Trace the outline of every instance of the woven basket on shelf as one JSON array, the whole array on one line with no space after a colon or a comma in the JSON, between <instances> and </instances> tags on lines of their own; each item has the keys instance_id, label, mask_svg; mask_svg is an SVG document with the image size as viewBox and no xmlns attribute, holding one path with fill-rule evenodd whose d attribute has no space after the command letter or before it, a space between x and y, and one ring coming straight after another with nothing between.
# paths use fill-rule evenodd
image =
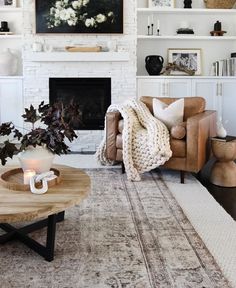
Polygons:
<instances>
[{"instance_id":1,"label":"woven basket on shelf","mask_svg":"<svg viewBox=\"0 0 236 288\"><path fill-rule=\"evenodd\" d=\"M234 5L236 2L236 0L204 0L206 7L206 8L215 9L232 9Z\"/></svg>"}]
</instances>

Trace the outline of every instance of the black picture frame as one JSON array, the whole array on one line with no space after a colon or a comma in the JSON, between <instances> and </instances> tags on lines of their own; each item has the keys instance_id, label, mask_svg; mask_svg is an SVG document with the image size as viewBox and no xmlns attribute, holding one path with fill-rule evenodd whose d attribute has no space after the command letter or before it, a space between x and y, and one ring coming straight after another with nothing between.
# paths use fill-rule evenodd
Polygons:
<instances>
[{"instance_id":1,"label":"black picture frame","mask_svg":"<svg viewBox=\"0 0 236 288\"><path fill-rule=\"evenodd\" d=\"M35 0L36 26L35 33L68 33L101 34L111 34L115 33L119 34L123 34L123 0L60 0L62 1L54 0Z\"/></svg>"}]
</instances>

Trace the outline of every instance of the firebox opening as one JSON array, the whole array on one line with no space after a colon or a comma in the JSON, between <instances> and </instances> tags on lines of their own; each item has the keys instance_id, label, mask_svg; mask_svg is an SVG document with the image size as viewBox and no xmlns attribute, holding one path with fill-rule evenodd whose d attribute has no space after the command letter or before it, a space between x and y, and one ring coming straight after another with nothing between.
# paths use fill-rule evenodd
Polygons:
<instances>
[{"instance_id":1,"label":"firebox opening","mask_svg":"<svg viewBox=\"0 0 236 288\"><path fill-rule=\"evenodd\" d=\"M68 104L72 99L78 104L81 112L81 123L74 123L74 130L104 130L104 120L105 114L107 109L111 103L111 78L49 78L49 103L52 104L58 101L62 101L64 104Z\"/></svg>"}]
</instances>

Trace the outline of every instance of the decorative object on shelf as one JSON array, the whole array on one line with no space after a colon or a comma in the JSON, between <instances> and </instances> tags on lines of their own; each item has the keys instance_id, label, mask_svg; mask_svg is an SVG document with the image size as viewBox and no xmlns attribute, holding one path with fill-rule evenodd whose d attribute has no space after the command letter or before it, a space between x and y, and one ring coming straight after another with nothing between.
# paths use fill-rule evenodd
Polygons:
<instances>
[{"instance_id":1,"label":"decorative object on shelf","mask_svg":"<svg viewBox=\"0 0 236 288\"><path fill-rule=\"evenodd\" d=\"M117 41L115 40L111 40L107 42L107 47L110 52L116 52L117 50ZM101 46L97 46L97 48L100 48L99 52L102 51L102 47Z\"/></svg>"},{"instance_id":2,"label":"decorative object on shelf","mask_svg":"<svg viewBox=\"0 0 236 288\"><path fill-rule=\"evenodd\" d=\"M36 0L36 33L123 33L123 0L119 0L113 1L109 0L93 1L95 0L73 1L59 1L55 0L49 1Z\"/></svg>"},{"instance_id":3,"label":"decorative object on shelf","mask_svg":"<svg viewBox=\"0 0 236 288\"><path fill-rule=\"evenodd\" d=\"M66 51L71 52L100 52L102 51L102 47L100 46L89 46L91 47L85 46L66 46L65 49Z\"/></svg>"},{"instance_id":4,"label":"decorative object on shelf","mask_svg":"<svg viewBox=\"0 0 236 288\"><path fill-rule=\"evenodd\" d=\"M183 68L186 68L195 72L195 75L201 75L202 71L202 62L201 64L202 53L200 47L199 49L171 48L169 49L168 50L168 62L171 63L175 64ZM181 72L177 71L176 71L175 75L181 75Z\"/></svg>"},{"instance_id":5,"label":"decorative object on shelf","mask_svg":"<svg viewBox=\"0 0 236 288\"><path fill-rule=\"evenodd\" d=\"M157 36L158 36L162 35L160 33L160 21L161 20L157 19Z\"/></svg>"},{"instance_id":6,"label":"decorative object on shelf","mask_svg":"<svg viewBox=\"0 0 236 288\"><path fill-rule=\"evenodd\" d=\"M69 150L69 148L65 142L65 140L72 142L77 136L73 128L73 123L80 123L80 111L78 105L73 101L66 105L61 102L54 103L53 105L45 104L42 101L36 110L32 104L29 109L27 108L22 116L25 122L31 123L32 129L30 130L24 135L16 128L12 122L4 123L0 124L0 136L9 136L10 139L6 140L0 150L0 158L2 165L5 165L8 157L12 158L16 154L20 153L20 162L24 171L29 170L33 170L37 173L48 172L50 168L54 154L59 154L57 155L66 154ZM20 141L20 145L15 144L14 140ZM39 127L42 123L43 127Z\"/></svg>"},{"instance_id":7,"label":"decorative object on shelf","mask_svg":"<svg viewBox=\"0 0 236 288\"><path fill-rule=\"evenodd\" d=\"M236 52L232 52L234 53L231 53L231 58L236 58Z\"/></svg>"},{"instance_id":8,"label":"decorative object on shelf","mask_svg":"<svg viewBox=\"0 0 236 288\"><path fill-rule=\"evenodd\" d=\"M184 0L184 8L188 8L188 9L192 8L192 0Z\"/></svg>"},{"instance_id":9,"label":"decorative object on shelf","mask_svg":"<svg viewBox=\"0 0 236 288\"><path fill-rule=\"evenodd\" d=\"M175 0L149 0L149 5L150 9L151 7L166 8L174 8Z\"/></svg>"},{"instance_id":10,"label":"decorative object on shelf","mask_svg":"<svg viewBox=\"0 0 236 288\"><path fill-rule=\"evenodd\" d=\"M206 7L206 8L215 9L232 9L236 2L236 0L204 0Z\"/></svg>"},{"instance_id":11,"label":"decorative object on shelf","mask_svg":"<svg viewBox=\"0 0 236 288\"><path fill-rule=\"evenodd\" d=\"M0 33L1 32L10 32L10 30L8 26L8 22L6 21L1 21Z\"/></svg>"},{"instance_id":12,"label":"decorative object on shelf","mask_svg":"<svg viewBox=\"0 0 236 288\"><path fill-rule=\"evenodd\" d=\"M221 138L225 138L227 136L227 132L223 125L222 121L222 117L219 117L219 119L216 124L216 135Z\"/></svg>"},{"instance_id":13,"label":"decorative object on shelf","mask_svg":"<svg viewBox=\"0 0 236 288\"><path fill-rule=\"evenodd\" d=\"M164 73L163 71L162 75L166 75L168 76L173 75L172 73L174 72L174 76L176 71L181 72L183 72L187 74L185 75L193 76L195 75L195 71L188 69L185 67L183 67L174 63L168 63L168 64L165 68Z\"/></svg>"},{"instance_id":14,"label":"decorative object on shelf","mask_svg":"<svg viewBox=\"0 0 236 288\"><path fill-rule=\"evenodd\" d=\"M164 60L162 56L158 55L150 55L145 58L145 65L146 69L150 76L151 75L160 75L161 71L163 67Z\"/></svg>"},{"instance_id":15,"label":"decorative object on shelf","mask_svg":"<svg viewBox=\"0 0 236 288\"><path fill-rule=\"evenodd\" d=\"M177 34L194 34L194 33L193 29L189 28L189 23L187 21L183 21L180 23L180 27L177 31Z\"/></svg>"},{"instance_id":16,"label":"decorative object on shelf","mask_svg":"<svg viewBox=\"0 0 236 288\"><path fill-rule=\"evenodd\" d=\"M16 55L12 53L10 49L8 48L0 52L0 76L12 76L16 75L17 71L17 67L18 59Z\"/></svg>"},{"instance_id":17,"label":"decorative object on shelf","mask_svg":"<svg viewBox=\"0 0 236 288\"><path fill-rule=\"evenodd\" d=\"M222 25L221 22L217 21L214 25L214 30L210 32L211 36L222 36L226 33L228 32L225 31L220 30L222 29Z\"/></svg>"},{"instance_id":18,"label":"decorative object on shelf","mask_svg":"<svg viewBox=\"0 0 236 288\"><path fill-rule=\"evenodd\" d=\"M38 42L34 42L32 45L32 51L35 52L42 52L43 51L43 47L42 43Z\"/></svg>"},{"instance_id":19,"label":"decorative object on shelf","mask_svg":"<svg viewBox=\"0 0 236 288\"><path fill-rule=\"evenodd\" d=\"M16 7L16 0L0 0L0 7L4 6L9 7Z\"/></svg>"}]
</instances>

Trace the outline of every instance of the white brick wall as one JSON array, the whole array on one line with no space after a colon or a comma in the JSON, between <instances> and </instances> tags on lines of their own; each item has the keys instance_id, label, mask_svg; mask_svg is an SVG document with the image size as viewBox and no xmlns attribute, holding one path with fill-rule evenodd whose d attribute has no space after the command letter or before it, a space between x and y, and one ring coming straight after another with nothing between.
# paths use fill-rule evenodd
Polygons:
<instances>
[{"instance_id":1,"label":"white brick wall","mask_svg":"<svg viewBox=\"0 0 236 288\"><path fill-rule=\"evenodd\" d=\"M32 104L36 105L43 101L48 102L49 96L49 77L111 77L112 81L112 103L121 103L128 98L135 97L136 93L136 15L135 10L136 0L124 0L124 34L120 35L85 35L81 34L69 35L64 34L62 35L51 34L45 35L35 34L34 19L34 0L24 0L24 37L25 41L24 46L23 56L30 51L33 43L37 41L55 47L62 47L77 43L88 43L90 44L106 42L110 40L115 40L117 44L127 47L131 59L127 62L95 62L84 63L78 62L74 63L70 62L52 62L48 63L44 62L30 62L24 61L23 67L25 79L24 84L24 106L26 107ZM94 151L100 142L102 137L102 131L80 131L78 140L73 143L71 149L75 151Z\"/></svg>"}]
</instances>

